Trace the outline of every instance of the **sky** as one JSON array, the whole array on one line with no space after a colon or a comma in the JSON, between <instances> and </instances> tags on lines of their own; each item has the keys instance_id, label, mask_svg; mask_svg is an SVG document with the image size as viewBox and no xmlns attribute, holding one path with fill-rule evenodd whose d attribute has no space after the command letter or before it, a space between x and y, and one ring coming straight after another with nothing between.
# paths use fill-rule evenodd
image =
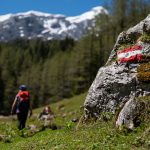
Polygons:
<instances>
[{"instance_id":1,"label":"sky","mask_svg":"<svg viewBox=\"0 0 150 150\"><path fill-rule=\"evenodd\" d=\"M91 10L91 8L98 6L102 6L110 0L0 0L0 15L8 14L9 13L13 13L24 12L32 10L44 12L54 14L62 14L68 16L74 16L79 15L87 11Z\"/></svg>"}]
</instances>

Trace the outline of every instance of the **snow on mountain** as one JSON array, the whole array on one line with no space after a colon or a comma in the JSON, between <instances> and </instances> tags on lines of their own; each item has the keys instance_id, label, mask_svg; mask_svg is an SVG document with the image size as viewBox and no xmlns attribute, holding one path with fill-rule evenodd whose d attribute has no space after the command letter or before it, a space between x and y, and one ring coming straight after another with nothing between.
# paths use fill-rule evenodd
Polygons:
<instances>
[{"instance_id":1,"label":"snow on mountain","mask_svg":"<svg viewBox=\"0 0 150 150\"><path fill-rule=\"evenodd\" d=\"M0 18L0 22L2 22L8 19L13 15L11 14L7 14L5 15L1 15Z\"/></svg>"},{"instance_id":2,"label":"snow on mountain","mask_svg":"<svg viewBox=\"0 0 150 150\"><path fill-rule=\"evenodd\" d=\"M59 39L63 39L66 37L70 37L76 40L78 40L84 33L87 27L91 25L94 21L94 19L98 14L103 13L108 13L107 10L100 6L94 8L89 11L82 14L78 16L71 17L67 17L63 15L59 14L52 14L44 13L36 11L30 11L22 13L13 14L9 14L0 16L0 41L8 41L20 38L31 39L37 38L41 38L44 40Z\"/></svg>"},{"instance_id":3,"label":"snow on mountain","mask_svg":"<svg viewBox=\"0 0 150 150\"><path fill-rule=\"evenodd\" d=\"M95 18L98 14L103 13L108 13L103 7L99 6L100 7L94 7L91 11L87 12L84 13L79 16L71 17L69 17L66 19L73 23L79 23L86 20L90 20Z\"/></svg>"}]
</instances>

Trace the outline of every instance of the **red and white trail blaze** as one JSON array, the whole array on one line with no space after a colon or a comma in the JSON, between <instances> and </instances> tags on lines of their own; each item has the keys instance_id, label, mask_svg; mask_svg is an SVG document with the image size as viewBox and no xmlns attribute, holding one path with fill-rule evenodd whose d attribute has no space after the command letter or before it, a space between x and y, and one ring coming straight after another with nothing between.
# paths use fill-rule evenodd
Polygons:
<instances>
[{"instance_id":1,"label":"red and white trail blaze","mask_svg":"<svg viewBox=\"0 0 150 150\"><path fill-rule=\"evenodd\" d=\"M142 56L142 46L138 45L134 45L134 46L123 49L125 50L120 50L117 52L117 56L118 60L120 63L129 62L135 62L141 60Z\"/></svg>"}]
</instances>

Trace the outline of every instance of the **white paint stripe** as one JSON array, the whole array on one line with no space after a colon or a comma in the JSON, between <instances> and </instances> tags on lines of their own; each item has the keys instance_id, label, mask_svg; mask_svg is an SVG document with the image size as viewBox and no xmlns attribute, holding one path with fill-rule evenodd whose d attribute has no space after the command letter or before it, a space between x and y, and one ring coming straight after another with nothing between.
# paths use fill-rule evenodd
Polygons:
<instances>
[{"instance_id":1,"label":"white paint stripe","mask_svg":"<svg viewBox=\"0 0 150 150\"><path fill-rule=\"evenodd\" d=\"M140 50L135 50L137 51L132 51L124 53L119 53L118 56L119 60L121 58L128 58L135 55L140 54L142 54L142 51Z\"/></svg>"}]
</instances>

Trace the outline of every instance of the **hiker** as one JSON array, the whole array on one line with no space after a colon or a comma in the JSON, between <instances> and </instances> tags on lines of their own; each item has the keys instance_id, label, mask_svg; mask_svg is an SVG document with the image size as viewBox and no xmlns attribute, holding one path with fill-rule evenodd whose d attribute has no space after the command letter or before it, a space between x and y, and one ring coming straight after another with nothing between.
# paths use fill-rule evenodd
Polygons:
<instances>
[{"instance_id":1,"label":"hiker","mask_svg":"<svg viewBox=\"0 0 150 150\"><path fill-rule=\"evenodd\" d=\"M45 106L44 108L39 115L38 119L39 118L41 120L50 119L50 121L53 117L53 113L50 107L51 106Z\"/></svg>"},{"instance_id":2,"label":"hiker","mask_svg":"<svg viewBox=\"0 0 150 150\"><path fill-rule=\"evenodd\" d=\"M16 96L14 101L12 105L11 113L12 115L14 111L17 115L18 123L18 129L21 130L24 128L25 128L26 120L27 120L28 112L30 109L30 113L29 118L32 114L32 111L30 99L29 92L27 91L27 87L24 85L20 85L18 93Z\"/></svg>"}]
</instances>

